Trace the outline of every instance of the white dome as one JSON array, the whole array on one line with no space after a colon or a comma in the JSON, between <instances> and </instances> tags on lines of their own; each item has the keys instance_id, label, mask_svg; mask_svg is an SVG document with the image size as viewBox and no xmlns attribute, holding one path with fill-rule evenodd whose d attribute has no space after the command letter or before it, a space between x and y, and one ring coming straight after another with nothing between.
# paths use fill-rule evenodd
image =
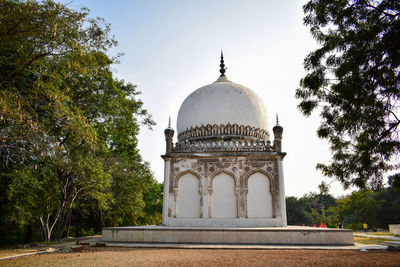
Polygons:
<instances>
[{"instance_id":1,"label":"white dome","mask_svg":"<svg viewBox=\"0 0 400 267\"><path fill-rule=\"evenodd\" d=\"M177 128L178 134L193 127L210 124L211 125L218 125L234 124L253 127L268 131L267 115L265 105L258 95L250 89L242 85L228 81L225 77L221 77L216 82L202 87L196 90L185 99L179 110L177 122Z\"/></svg>"}]
</instances>

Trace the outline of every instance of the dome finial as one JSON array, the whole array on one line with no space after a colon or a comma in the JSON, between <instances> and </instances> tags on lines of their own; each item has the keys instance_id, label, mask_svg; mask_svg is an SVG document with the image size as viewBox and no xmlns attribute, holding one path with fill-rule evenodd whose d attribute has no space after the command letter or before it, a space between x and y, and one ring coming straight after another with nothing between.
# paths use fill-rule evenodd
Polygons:
<instances>
[{"instance_id":1,"label":"dome finial","mask_svg":"<svg viewBox=\"0 0 400 267\"><path fill-rule=\"evenodd\" d=\"M171 116L169 116L168 127L169 128L171 128Z\"/></svg>"},{"instance_id":2,"label":"dome finial","mask_svg":"<svg viewBox=\"0 0 400 267\"><path fill-rule=\"evenodd\" d=\"M221 49L221 53L220 66L220 73L221 73L220 77L225 77L225 73L226 69L224 63L223 52Z\"/></svg>"},{"instance_id":3,"label":"dome finial","mask_svg":"<svg viewBox=\"0 0 400 267\"><path fill-rule=\"evenodd\" d=\"M276 113L276 125L279 125L278 113Z\"/></svg>"}]
</instances>

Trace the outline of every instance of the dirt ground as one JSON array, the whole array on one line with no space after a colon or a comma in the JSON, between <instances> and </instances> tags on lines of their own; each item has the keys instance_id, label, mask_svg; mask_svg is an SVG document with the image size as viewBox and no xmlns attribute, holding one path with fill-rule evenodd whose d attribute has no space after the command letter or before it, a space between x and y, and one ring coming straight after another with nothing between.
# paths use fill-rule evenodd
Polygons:
<instances>
[{"instance_id":1,"label":"dirt ground","mask_svg":"<svg viewBox=\"0 0 400 267\"><path fill-rule=\"evenodd\" d=\"M378 251L374 251L362 252L354 250L247 250L225 249L142 249L85 247L80 252L63 253L40 254L15 258L11 259L0 260L0 266L115 266L231 266L325 266L400 266L400 252Z\"/></svg>"}]
</instances>

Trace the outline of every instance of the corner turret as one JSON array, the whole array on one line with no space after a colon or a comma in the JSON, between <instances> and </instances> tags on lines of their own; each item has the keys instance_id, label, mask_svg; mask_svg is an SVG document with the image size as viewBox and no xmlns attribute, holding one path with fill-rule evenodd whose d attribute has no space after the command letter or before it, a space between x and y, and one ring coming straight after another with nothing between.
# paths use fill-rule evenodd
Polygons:
<instances>
[{"instance_id":1,"label":"corner turret","mask_svg":"<svg viewBox=\"0 0 400 267\"><path fill-rule=\"evenodd\" d=\"M171 119L169 118L168 128L166 128L164 132L165 136L166 144L166 155L170 154L171 151L173 147L173 141L174 131L171 127Z\"/></svg>"},{"instance_id":2,"label":"corner turret","mask_svg":"<svg viewBox=\"0 0 400 267\"><path fill-rule=\"evenodd\" d=\"M276 116L276 124L273 128L274 137L273 146L276 150L278 152L282 152L282 139L283 127L279 125L278 117L278 113Z\"/></svg>"}]
</instances>

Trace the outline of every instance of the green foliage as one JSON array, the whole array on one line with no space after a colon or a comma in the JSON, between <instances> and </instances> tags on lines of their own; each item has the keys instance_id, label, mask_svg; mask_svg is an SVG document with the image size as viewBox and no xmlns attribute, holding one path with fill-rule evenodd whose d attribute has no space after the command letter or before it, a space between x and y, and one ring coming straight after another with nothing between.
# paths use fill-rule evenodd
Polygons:
<instances>
[{"instance_id":1,"label":"green foliage","mask_svg":"<svg viewBox=\"0 0 400 267\"><path fill-rule=\"evenodd\" d=\"M287 219L287 223L290 225L300 225L304 224L307 225L312 225L313 219L310 213L306 211L308 204L305 199L300 198L300 199L295 198L297 197L286 197L286 205Z\"/></svg>"},{"instance_id":2,"label":"green foliage","mask_svg":"<svg viewBox=\"0 0 400 267\"><path fill-rule=\"evenodd\" d=\"M142 196L154 182L149 165L143 162L137 147L137 136L141 125L151 127L154 123L147 111L142 108L143 104L137 97L140 93L134 85L115 79L111 68L118 58L110 58L107 54L109 48L117 44L109 35L110 26L101 19L89 19L87 9L73 10L66 5L49 1L31 1L5 0L0 3L0 183L1 224L19 224L22 228L40 221L44 239L49 240L54 229L58 238L64 235L78 206L87 208L100 219L100 226L88 225L86 229L96 229L111 221L126 224L136 224L140 222L137 218L143 216L145 204Z\"/></svg>"},{"instance_id":3,"label":"green foliage","mask_svg":"<svg viewBox=\"0 0 400 267\"><path fill-rule=\"evenodd\" d=\"M377 227L383 228L387 228L389 224L397 224L400 220L400 191L397 191L392 188L388 188L378 192L377 195L377 200L384 203L381 208L378 214L378 220Z\"/></svg>"},{"instance_id":4,"label":"green foliage","mask_svg":"<svg viewBox=\"0 0 400 267\"><path fill-rule=\"evenodd\" d=\"M343 221L344 225L348 228L357 229L361 229L363 223L367 223L371 227L376 227L379 222L379 214L385 201L379 200L377 198L377 193L372 191L361 190L357 192L354 192L349 196L345 198L338 201L338 205L337 209L338 217Z\"/></svg>"},{"instance_id":5,"label":"green foliage","mask_svg":"<svg viewBox=\"0 0 400 267\"><path fill-rule=\"evenodd\" d=\"M400 173L393 175L389 177L388 178L390 187L395 191L399 191L400 193Z\"/></svg>"},{"instance_id":6,"label":"green foliage","mask_svg":"<svg viewBox=\"0 0 400 267\"><path fill-rule=\"evenodd\" d=\"M144 195L144 199L145 203L144 211L146 215L144 219L145 219L145 223L151 225L159 224L162 222L163 192L163 185L162 183L154 182L146 191Z\"/></svg>"},{"instance_id":7,"label":"green foliage","mask_svg":"<svg viewBox=\"0 0 400 267\"><path fill-rule=\"evenodd\" d=\"M399 41L400 37L400 2L387 0L377 1L351 0L311 0L303 7L305 15L304 24L310 27L311 33L321 46L305 58L304 65L308 73L300 82L300 88L296 90L296 97L300 99L299 109L306 115L311 114L315 109L319 110L322 121L318 131L318 136L329 141L332 154L332 162L328 165L321 164L317 166L325 175L337 178L346 188L351 184L363 189L370 187L374 189L382 187L383 172L400 166L395 164L394 158L400 152L399 131L400 120L398 115L400 91L399 83L400 51Z\"/></svg>"},{"instance_id":8,"label":"green foliage","mask_svg":"<svg viewBox=\"0 0 400 267\"><path fill-rule=\"evenodd\" d=\"M363 223L367 223L370 228L382 228L387 229L389 224L394 224L400 222L400 192L391 187L376 191L366 190L355 191L349 195L339 199L335 199L324 187L320 194L313 193L305 194L302 198L290 197L286 197L286 201L287 221L289 225L300 225L304 224L310 226L314 224L318 226L322 223L326 223L329 228L336 228L341 221L346 228L350 228L355 230L359 230L363 228Z\"/></svg>"}]
</instances>

